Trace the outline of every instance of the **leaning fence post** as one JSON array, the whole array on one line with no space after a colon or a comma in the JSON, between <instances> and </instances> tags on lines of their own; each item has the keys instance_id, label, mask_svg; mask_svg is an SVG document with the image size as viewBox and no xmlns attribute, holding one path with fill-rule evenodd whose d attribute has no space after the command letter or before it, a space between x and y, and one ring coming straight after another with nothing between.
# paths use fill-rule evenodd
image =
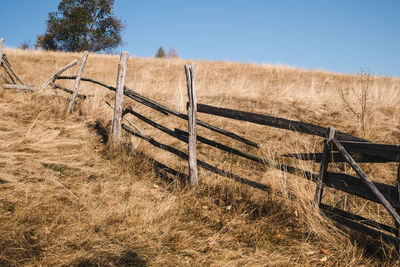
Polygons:
<instances>
[{"instance_id":1,"label":"leaning fence post","mask_svg":"<svg viewBox=\"0 0 400 267\"><path fill-rule=\"evenodd\" d=\"M126 70L127 63L129 56L128 52L125 51L121 53L120 60L118 67L118 71L115 98L114 113L112 129L112 140L113 144L120 144L121 129L122 111L124 86Z\"/></svg>"},{"instance_id":2,"label":"leaning fence post","mask_svg":"<svg viewBox=\"0 0 400 267\"><path fill-rule=\"evenodd\" d=\"M71 112L74 105L75 100L78 93L79 86L81 78L81 75L87 59L89 52L87 51L85 51L83 55L81 63L79 68L77 74L75 82L72 96L67 110L67 114L69 114Z\"/></svg>"},{"instance_id":3,"label":"leaning fence post","mask_svg":"<svg viewBox=\"0 0 400 267\"><path fill-rule=\"evenodd\" d=\"M356 173L362 180L374 197L375 196L378 200L385 208L388 211L395 221L395 223L400 225L400 216L396 210L394 209L392 205L385 197L377 188L375 184L371 181L358 165L355 161L339 141L335 138L333 138L332 142L343 157Z\"/></svg>"},{"instance_id":4,"label":"leaning fence post","mask_svg":"<svg viewBox=\"0 0 400 267\"><path fill-rule=\"evenodd\" d=\"M321 203L324 186L324 180L326 179L326 175L328 166L330 159L330 147L332 143L332 141L335 135L335 128L331 127L329 127L326 134L326 139L324 142L324 146L323 151L318 179L315 194L315 201L318 207L319 207Z\"/></svg>"},{"instance_id":5,"label":"leaning fence post","mask_svg":"<svg viewBox=\"0 0 400 267\"><path fill-rule=\"evenodd\" d=\"M188 140L188 157L189 171L190 181L192 186L196 186L198 183L197 156L196 158L196 142L197 138L196 134L197 134L196 130L197 112L197 103L195 87L195 79L194 64L192 64L191 68L187 65L185 65L185 69L187 84L188 96L189 100L188 111L188 131L189 135Z\"/></svg>"},{"instance_id":6,"label":"leaning fence post","mask_svg":"<svg viewBox=\"0 0 400 267\"><path fill-rule=\"evenodd\" d=\"M2 38L0 38L0 66L2 63L3 54L4 48L4 39Z\"/></svg>"}]
</instances>

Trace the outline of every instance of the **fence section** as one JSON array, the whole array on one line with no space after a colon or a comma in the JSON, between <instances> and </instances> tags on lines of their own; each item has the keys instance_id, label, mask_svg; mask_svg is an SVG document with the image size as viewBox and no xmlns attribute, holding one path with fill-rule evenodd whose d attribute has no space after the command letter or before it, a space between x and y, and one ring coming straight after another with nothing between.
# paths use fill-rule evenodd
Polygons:
<instances>
[{"instance_id":1,"label":"fence section","mask_svg":"<svg viewBox=\"0 0 400 267\"><path fill-rule=\"evenodd\" d=\"M381 238L386 241L400 245L400 215L400 167L398 171L397 185L394 186L370 180L356 162L377 163L400 162L400 147L394 145L376 144L364 139L317 125L259 114L196 103L195 79L194 66L185 66L188 92L188 114L181 113L163 105L136 92L124 85L124 79L128 57L127 53L121 55L121 61L119 67L117 86L113 87L89 78L81 77L88 53L84 54L77 76L59 76L66 70L77 64L76 59L56 72L39 87L25 86L13 70L3 50L4 44L2 38L0 41L1 65L12 82L5 85L4 88L17 88L33 90L52 84L54 89L60 89L73 95L67 112L71 111L75 97L86 98L86 96L78 94L79 81L89 82L116 92L113 122L113 142L119 143L119 126L128 133L146 141L156 147L169 152L188 162L189 166L189 175L177 171L153 159L154 166L189 181L195 186L198 182L197 166L201 168L236 181L264 191L271 191L267 185L240 176L231 172L218 168L196 158L196 143L200 142L215 148L238 156L309 180L316 183L315 202L326 216L337 222L376 238ZM198 125L253 147L259 148L258 144L239 135L212 125L197 118L197 112L269 126L324 138L323 153L308 152L282 155L284 157L290 157L302 160L310 160L321 165L318 174L309 172L229 146L202 136L197 135L196 125ZM371 201L382 204L393 218L395 226L386 225L358 215L323 203L324 187L329 187ZM122 95L165 115L172 115L188 121L188 132L177 128L170 129L153 121L129 107L122 108ZM188 154L166 144L161 143L137 129L133 129L122 122L126 114L131 114L142 121L180 141L188 144ZM332 161L348 163L355 171L357 176L329 171L329 165ZM56 84L57 80L75 80L74 91ZM7 77L2 76L3 80L8 82Z\"/></svg>"}]
</instances>

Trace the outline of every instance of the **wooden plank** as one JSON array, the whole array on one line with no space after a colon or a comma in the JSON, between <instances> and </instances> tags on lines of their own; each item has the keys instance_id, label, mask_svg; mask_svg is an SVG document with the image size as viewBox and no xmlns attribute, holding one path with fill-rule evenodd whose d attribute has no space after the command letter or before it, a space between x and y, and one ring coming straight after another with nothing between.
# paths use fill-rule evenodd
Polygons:
<instances>
[{"instance_id":1,"label":"wooden plank","mask_svg":"<svg viewBox=\"0 0 400 267\"><path fill-rule=\"evenodd\" d=\"M79 68L77 74L75 81L73 92L71 99L68 106L67 113L67 114L71 113L76 98L78 93L81 76L83 70L85 66L87 58L89 54L89 51L85 51L83 55L81 63Z\"/></svg>"},{"instance_id":2,"label":"wooden plank","mask_svg":"<svg viewBox=\"0 0 400 267\"><path fill-rule=\"evenodd\" d=\"M56 79L60 74L64 72L68 69L76 65L77 64L77 60L76 59L72 61L71 62L60 69L52 75L44 82L40 88L42 89L46 87ZM77 77L73 78L76 79L76 78Z\"/></svg>"},{"instance_id":3,"label":"wooden plank","mask_svg":"<svg viewBox=\"0 0 400 267\"><path fill-rule=\"evenodd\" d=\"M3 60L5 64L8 68L9 70L20 83L20 84L24 85L23 81L22 81L14 71L6 55L7 54L3 54Z\"/></svg>"},{"instance_id":4,"label":"wooden plank","mask_svg":"<svg viewBox=\"0 0 400 267\"><path fill-rule=\"evenodd\" d=\"M123 104L123 96L125 79L127 63L128 61L129 53L125 51L121 53L120 60L118 67L118 71L116 87L115 101L114 108L114 112L112 130L112 141L114 145L118 144L120 143L121 129L122 112Z\"/></svg>"},{"instance_id":5,"label":"wooden plank","mask_svg":"<svg viewBox=\"0 0 400 267\"><path fill-rule=\"evenodd\" d=\"M29 91L33 91L39 89L39 87L35 86L28 85L14 84L3 84L3 88L6 89L13 89Z\"/></svg>"},{"instance_id":6,"label":"wooden plank","mask_svg":"<svg viewBox=\"0 0 400 267\"><path fill-rule=\"evenodd\" d=\"M175 116L186 120L188 119L187 115L173 110L161 104L146 97L141 95L125 86L124 94L135 101L164 114L170 114ZM230 132L197 119L197 124L208 129L226 136L236 140L254 147L259 148L258 144L254 142L240 136L234 133ZM82 77L80 80L93 83L114 91L115 91L115 87L110 86L98 81L88 78ZM77 76L58 76L57 79L75 79Z\"/></svg>"},{"instance_id":7,"label":"wooden plank","mask_svg":"<svg viewBox=\"0 0 400 267\"><path fill-rule=\"evenodd\" d=\"M235 174L225 170L217 168L209 164L199 160L197 160L198 166L204 169L214 173L231 179L237 182L245 184L254 188L262 190L270 193L270 188L266 185L258 182L247 179ZM188 160L188 155L185 153L177 149L167 145L160 143L154 139L146 135L134 131L126 125L122 123L122 128L129 133L146 141L156 147L169 152L185 160Z\"/></svg>"},{"instance_id":8,"label":"wooden plank","mask_svg":"<svg viewBox=\"0 0 400 267\"><path fill-rule=\"evenodd\" d=\"M197 158L196 153L196 143L197 138L196 137L197 133L196 131L197 111L197 103L195 85L195 77L194 64L192 64L191 68L186 64L184 65L187 83L187 90L189 102L188 111L188 155L189 175L192 186L198 186Z\"/></svg>"},{"instance_id":9,"label":"wooden plank","mask_svg":"<svg viewBox=\"0 0 400 267\"><path fill-rule=\"evenodd\" d=\"M328 129L327 128L312 124L280 118L265 115L242 111L234 110L233 109L221 108L203 104L198 104L198 112L219 116L232 119L251 122L257 124L264 125L272 127L294 131L306 134L324 137ZM357 141L364 142L368 142L367 140L357 137L356 137L337 131L335 136L340 140Z\"/></svg>"},{"instance_id":10,"label":"wooden plank","mask_svg":"<svg viewBox=\"0 0 400 267\"><path fill-rule=\"evenodd\" d=\"M349 152L353 152L366 154L372 156L377 156L382 157L390 161L396 162L400 162L400 146L395 145L368 143L354 142L345 141L341 142L342 146ZM337 149L334 150L338 151Z\"/></svg>"},{"instance_id":11,"label":"wooden plank","mask_svg":"<svg viewBox=\"0 0 400 267\"><path fill-rule=\"evenodd\" d=\"M348 152L356 162L363 163L382 163L393 162L393 160L387 159L379 156L375 156L361 153ZM320 163L322 159L322 153L293 153L291 154L285 154L280 156L283 157L291 157L307 161L313 161L317 163ZM347 162L343 156L339 153L330 153L331 157L330 158L330 162Z\"/></svg>"},{"instance_id":12,"label":"wooden plank","mask_svg":"<svg viewBox=\"0 0 400 267\"><path fill-rule=\"evenodd\" d=\"M400 224L400 216L390 203L385 197L377 188L371 180L365 174L346 150L336 138L333 138L333 142L335 146L347 161L349 164L361 179L370 191L379 201L386 209L391 215L394 219L397 224Z\"/></svg>"},{"instance_id":13,"label":"wooden plank","mask_svg":"<svg viewBox=\"0 0 400 267\"><path fill-rule=\"evenodd\" d=\"M331 219L337 222L338 223L360 232L364 234L368 235L376 239L381 239L385 242L398 245L400 243L400 239L393 236L385 233L378 230L373 229L349 218L336 213L322 207L326 216Z\"/></svg>"},{"instance_id":14,"label":"wooden plank","mask_svg":"<svg viewBox=\"0 0 400 267\"><path fill-rule=\"evenodd\" d=\"M373 194L368 190L363 182L360 178L354 176L341 173L331 172L327 171L327 176L324 182L325 186L326 186L366 199L378 203L380 203L379 199ZM396 187L378 182L372 182L391 204L393 206L400 209L400 204L397 200L397 191Z\"/></svg>"}]
</instances>

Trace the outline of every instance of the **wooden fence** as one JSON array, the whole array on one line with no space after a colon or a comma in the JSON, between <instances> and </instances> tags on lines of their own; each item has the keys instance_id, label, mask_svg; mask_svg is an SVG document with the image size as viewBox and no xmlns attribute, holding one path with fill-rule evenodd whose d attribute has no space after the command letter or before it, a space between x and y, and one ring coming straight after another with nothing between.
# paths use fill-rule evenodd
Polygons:
<instances>
[{"instance_id":1,"label":"wooden fence","mask_svg":"<svg viewBox=\"0 0 400 267\"><path fill-rule=\"evenodd\" d=\"M89 82L116 92L114 111L112 135L114 145L119 143L121 128L132 135L144 140L156 147L174 154L189 163L189 174L182 173L154 160L154 165L170 173L190 181L194 187L200 180L197 171L198 167L247 185L265 191L270 191L268 186L214 166L196 158L196 143L200 142L212 147L273 168L302 177L316 183L315 202L325 215L335 221L350 228L371 236L389 242L400 245L400 168L397 173L397 186L371 181L357 163L377 163L400 162L400 147L395 145L378 144L372 143L367 140L328 128L308 123L242 111L211 106L197 103L195 85L195 71L194 66L185 66L188 94L188 114L181 113L144 96L125 86L124 81L128 54L123 52L119 63L116 87L111 86L95 80L81 76L88 53L84 54L81 65L76 76L61 76L62 72L78 63L76 59L55 73L40 87L32 87L36 90L52 84L54 89L61 89L73 95L68 109L70 113L75 97L86 98L78 93L79 81ZM317 174L306 171L229 146L202 136L197 135L197 126L204 127L213 131L251 146L258 148L258 144L236 134L212 125L197 118L197 113L206 113L211 115L273 127L324 138L323 153L306 153L286 154L281 156L312 161L321 165ZM374 202L382 204L393 218L395 226L389 226L331 206L323 203L323 192L326 187L332 188ZM188 132L177 128L170 129L153 121L129 107L123 108L123 100L122 95L165 115L171 115L188 121ZM136 129L130 127L122 122L126 114L131 114L140 120L188 145L188 154L171 146L161 143ZM347 162L355 172L357 176L329 171L330 162ZM14 86L17 80L23 85L6 62L0 41L0 49L3 61L0 65L9 72L9 78L13 77ZM59 80L75 80L74 90L70 90L54 83ZM13 88L10 84L3 88Z\"/></svg>"}]
</instances>

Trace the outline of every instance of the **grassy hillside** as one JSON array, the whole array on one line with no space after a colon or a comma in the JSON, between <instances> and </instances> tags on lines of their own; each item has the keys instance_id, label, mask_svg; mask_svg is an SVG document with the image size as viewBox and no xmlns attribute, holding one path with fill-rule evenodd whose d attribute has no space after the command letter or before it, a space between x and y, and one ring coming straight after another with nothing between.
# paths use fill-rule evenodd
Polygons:
<instances>
[{"instance_id":1,"label":"grassy hillside","mask_svg":"<svg viewBox=\"0 0 400 267\"><path fill-rule=\"evenodd\" d=\"M74 114L65 116L68 94L48 88L40 92L28 93L5 90L0 86L0 265L57 266L109 266L132 265L199 266L316 265L329 266L336 265L355 266L377 264L398 264L398 254L390 247L383 247L357 233L338 228L318 213L312 202L315 186L301 178L253 163L199 144L198 155L201 160L270 186L271 193L261 192L200 169L199 176L201 182L198 188L191 190L152 166L151 158L187 174L187 164L171 154L156 149L145 142L124 133L123 139L131 148L111 149L97 133L99 128L109 129L113 111L103 102L113 100L113 93L82 81L80 93L88 95L87 100L79 100ZM328 126L380 143L400 144L400 79L358 75L345 75L315 70L309 71L286 67L219 62L195 61L198 103L238 109ZM199 127L199 134L232 146L291 164L304 170L317 172L319 166L279 157L286 153L322 151L321 139L267 127L199 114L199 118L243 136L260 144L261 148L257 150ZM159 59L129 58L125 86L184 113L187 98L184 64L189 62L179 59ZM5 51L15 70L26 84L41 85L53 72L83 54L13 50ZM393 224L383 207L333 190L326 190L324 202L388 224ZM115 86L119 56L90 54L83 75ZM395 185L396 164L371 164L361 166L373 180ZM125 98L125 105L170 128L186 129L186 122L162 115ZM129 115L128 119L144 132L161 142L186 151L186 145L163 134ZM61 85L72 89L73 81L58 81ZM351 173L342 163L333 167ZM76 75L76 67L67 71L67 75Z\"/></svg>"}]
</instances>

